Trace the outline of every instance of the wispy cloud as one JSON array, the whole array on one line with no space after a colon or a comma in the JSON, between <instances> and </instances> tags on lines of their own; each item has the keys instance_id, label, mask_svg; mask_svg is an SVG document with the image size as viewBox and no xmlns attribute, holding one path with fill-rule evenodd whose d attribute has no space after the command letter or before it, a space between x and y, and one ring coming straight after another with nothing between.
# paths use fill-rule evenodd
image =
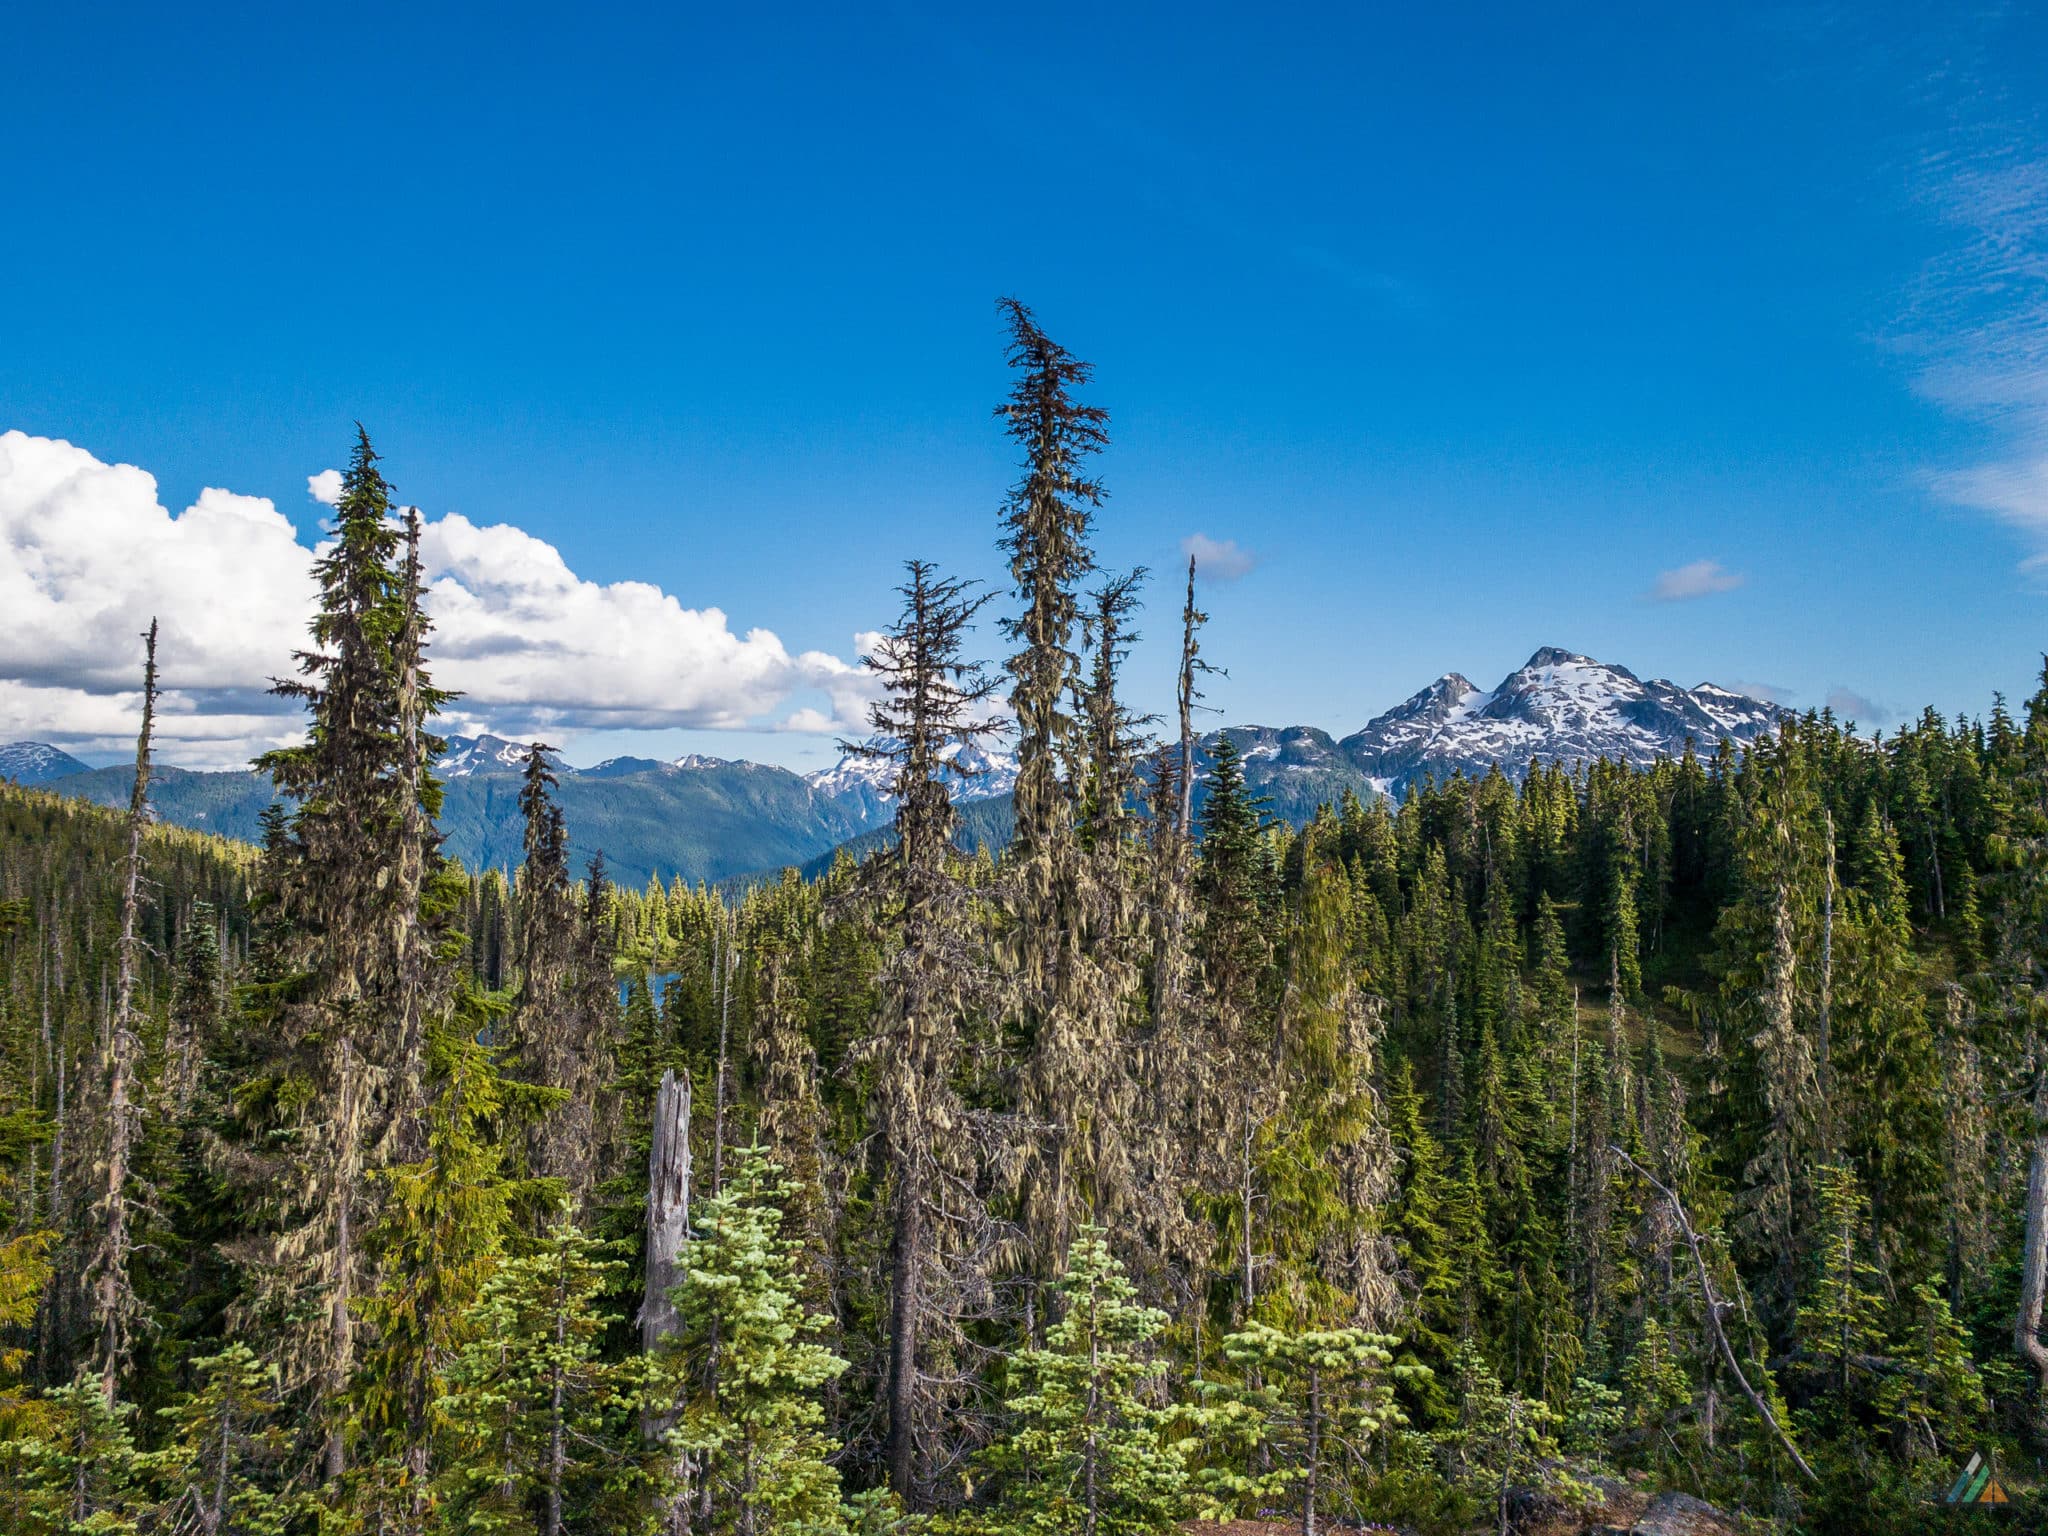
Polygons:
<instances>
[{"instance_id":1,"label":"wispy cloud","mask_svg":"<svg viewBox=\"0 0 2048 1536\"><path fill-rule=\"evenodd\" d=\"M1789 706L1795 696L1795 690L1780 685L1754 681L1732 680L1722 685L1739 694L1766 703L1781 706Z\"/></svg>"},{"instance_id":2,"label":"wispy cloud","mask_svg":"<svg viewBox=\"0 0 2048 1536\"><path fill-rule=\"evenodd\" d=\"M1232 539L1215 539L1203 533L1195 533L1183 539L1180 546L1182 555L1195 559L1198 574L1208 580L1225 582L1238 580L1252 571L1258 563L1258 557Z\"/></svg>"},{"instance_id":3,"label":"wispy cloud","mask_svg":"<svg viewBox=\"0 0 2048 1536\"><path fill-rule=\"evenodd\" d=\"M1826 696L1825 705L1838 717L1861 724L1880 725L1890 720L1894 714L1891 710L1854 690L1838 685L1830 690Z\"/></svg>"},{"instance_id":4,"label":"wispy cloud","mask_svg":"<svg viewBox=\"0 0 2048 1536\"><path fill-rule=\"evenodd\" d=\"M1703 559L1661 572L1645 596L1650 601L1664 603L1687 601L1734 590L1744 585L1747 576L1727 569L1719 560Z\"/></svg>"},{"instance_id":5,"label":"wispy cloud","mask_svg":"<svg viewBox=\"0 0 2048 1536\"><path fill-rule=\"evenodd\" d=\"M2048 574L2048 132L2036 113L2016 108L2002 86L1997 65L1999 16L1992 12L1959 22L1965 30L1951 41L1944 71L1926 84L1943 116L1914 167L1918 203L1943 233L1941 246L1909 291L1891 343L1914 369L1914 386L1922 396L1986 429L1989 447L1975 460L1930 475L1933 494L1951 505L1989 514L2015 531L2026 550L2023 567Z\"/></svg>"}]
</instances>

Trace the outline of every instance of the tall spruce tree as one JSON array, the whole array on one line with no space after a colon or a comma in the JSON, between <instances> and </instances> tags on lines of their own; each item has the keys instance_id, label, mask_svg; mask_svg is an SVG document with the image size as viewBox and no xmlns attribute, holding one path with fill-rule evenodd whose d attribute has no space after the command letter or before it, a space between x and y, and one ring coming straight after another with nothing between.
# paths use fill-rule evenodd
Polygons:
<instances>
[{"instance_id":1,"label":"tall spruce tree","mask_svg":"<svg viewBox=\"0 0 2048 1536\"><path fill-rule=\"evenodd\" d=\"M885 1290L888 1300L885 1457L891 1487L914 1510L932 1499L929 1471L950 1393L934 1363L957 1343L958 1303L949 1301L972 1291L960 1270L984 1249L984 1214L959 1197L980 1181L957 1077L963 1017L990 1001L990 970L979 946L967 872L953 841L952 763L963 749L997 729L984 707L995 686L965 654L966 636L987 599L923 561L910 561L898 621L864 661L883 692L869 713L875 736L854 749L891 766L897 843L878 862L885 921L897 937L881 979L880 1008L865 1055L871 1062L872 1112L882 1135L890 1216ZM942 1263L954 1271L946 1284L937 1271Z\"/></svg>"},{"instance_id":2,"label":"tall spruce tree","mask_svg":"<svg viewBox=\"0 0 2048 1536\"><path fill-rule=\"evenodd\" d=\"M536 741L528 748L520 793L524 857L518 878L517 987L506 1025L521 1080L561 1093L560 1107L539 1119L530 1132L529 1155L533 1174L557 1182L575 1209L583 1206L595 1172L596 1128L594 1108L603 1062L601 1033L576 980L580 962L578 913L569 874L567 833L548 745Z\"/></svg>"},{"instance_id":3,"label":"tall spruce tree","mask_svg":"<svg viewBox=\"0 0 2048 1536\"><path fill-rule=\"evenodd\" d=\"M1004 863L1011 957L1006 976L1025 1043L1020 1108L1028 1120L1049 1128L1027 1139L1017 1173L1019 1210L1030 1246L1027 1262L1041 1279L1052 1271L1080 1213L1105 1210L1120 1180L1109 1117L1100 1114L1115 1061L1117 935L1102 932L1120 906L1095 888L1095 868L1083 857L1076 814L1087 749L1072 701L1085 690L1078 648L1082 583L1095 567L1090 535L1104 487L1088 473L1088 460L1108 444L1107 411L1074 398L1093 370L1049 337L1021 302L1002 301L1016 383L997 414L1023 455L1022 474L1004 503L1001 540L1022 612L1003 621L1015 649L1008 662L1018 737L1014 840ZM1096 710L1114 710L1110 700L1097 699Z\"/></svg>"},{"instance_id":4,"label":"tall spruce tree","mask_svg":"<svg viewBox=\"0 0 2048 1536\"><path fill-rule=\"evenodd\" d=\"M307 1391L324 1441L322 1464L330 1481L346 1471L347 1391L357 1363L358 1306L369 1292L372 1267L365 1243L380 1204L374 1170L419 1150L422 1094L419 1054L425 1024L448 982L438 952L443 917L426 898L439 864L433 821L441 794L428 766L444 745L425 726L452 696L432 686L423 667L425 633L416 513L401 524L367 435L359 426L328 543L313 564L319 596L310 649L297 653L300 677L276 682L273 692L308 707L307 740L258 759L281 792L297 803L286 834L266 864L286 977L269 990L277 1012L270 1091L244 1096L244 1109L269 1117L250 1131L260 1142L284 1145L270 1187L273 1222L256 1303L293 1320L285 1352L288 1384Z\"/></svg>"}]
</instances>

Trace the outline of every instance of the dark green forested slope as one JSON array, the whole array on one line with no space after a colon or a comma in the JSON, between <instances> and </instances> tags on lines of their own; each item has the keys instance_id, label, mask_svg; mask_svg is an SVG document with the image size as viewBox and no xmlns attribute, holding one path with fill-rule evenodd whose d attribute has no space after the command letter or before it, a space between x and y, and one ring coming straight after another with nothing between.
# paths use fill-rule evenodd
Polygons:
<instances>
[{"instance_id":1,"label":"dark green forested slope","mask_svg":"<svg viewBox=\"0 0 2048 1536\"><path fill-rule=\"evenodd\" d=\"M972 663L977 595L915 562L877 672L898 814L890 848L744 890L579 879L547 765L519 779L520 869L470 878L437 843L431 660L410 540L360 442L321 567L307 743L264 764L300 808L268 819L258 851L16 789L0 792L0 1530L366 1532L1146 1532L1205 1516L1380 1520L1446 1536L1546 1518L1618 1523L1652 1491L1685 1491L1780 1532L1938 1530L1935 1499L1978 1451L2036 1522L2048 1359L2038 1337L2048 1233L2048 683L2024 708L1857 740L1823 717L1790 720L1742 754L1424 784L1396 806L1344 797L1295 829L1267 817L1226 740L1183 808L1191 732L1146 763L1118 687L1130 587L1087 579L1102 418L1074 398L1088 373L1015 309L1008 423L1025 464L998 531L1016 577L1002 684L1020 746L1012 841L967 854L938 763L987 728L996 684Z\"/></svg>"},{"instance_id":2,"label":"dark green forested slope","mask_svg":"<svg viewBox=\"0 0 2048 1536\"><path fill-rule=\"evenodd\" d=\"M863 831L855 809L816 794L798 774L760 765L732 762L680 773L657 765L649 771L621 777L567 777L559 789L578 862L601 850L620 879L639 886L650 878L720 881L817 859ZM447 782L439 821L448 854L473 869L514 868L522 857L517 777L480 773ZM160 768L152 799L158 815L168 822L250 841L261 839L262 813L278 796L268 775L239 772L207 773ZM67 776L49 786L56 792L111 807L127 804L131 771L121 766Z\"/></svg>"}]
</instances>

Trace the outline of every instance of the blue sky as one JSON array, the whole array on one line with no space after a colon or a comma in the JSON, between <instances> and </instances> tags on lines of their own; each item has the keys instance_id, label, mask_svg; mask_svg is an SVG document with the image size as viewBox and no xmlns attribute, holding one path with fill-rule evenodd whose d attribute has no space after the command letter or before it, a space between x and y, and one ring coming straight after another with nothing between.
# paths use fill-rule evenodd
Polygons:
<instances>
[{"instance_id":1,"label":"blue sky","mask_svg":"<svg viewBox=\"0 0 2048 1536\"><path fill-rule=\"evenodd\" d=\"M1099 372L1094 396L1114 413L1100 556L1161 571L1132 683L1148 708L1168 700L1173 568L1189 535L1235 541L1253 568L1206 592L1225 717L1349 730L1447 669L1487 685L1546 643L1680 680L1772 687L1800 706L1856 694L1885 722L1925 704L1971 712L2031 688L2048 624L2048 18L2020 10L1930 21L1926 9L1336 8L1281 17L1181 4L1034 8L488 8L21 6L10 17L10 87L0 98L10 214L0 222L0 425L148 470L171 513L214 486L269 500L310 539L320 514L305 478L340 461L360 417L406 500L543 539L588 583L643 581L787 647L851 660L910 554L993 579L995 510L1011 470L990 410L1006 386L993 300L1014 292ZM743 729L585 727L570 756L688 748L812 765L831 756L830 735L760 729L817 693L797 684ZM1656 602L1659 575L1703 562L1717 592Z\"/></svg>"}]
</instances>

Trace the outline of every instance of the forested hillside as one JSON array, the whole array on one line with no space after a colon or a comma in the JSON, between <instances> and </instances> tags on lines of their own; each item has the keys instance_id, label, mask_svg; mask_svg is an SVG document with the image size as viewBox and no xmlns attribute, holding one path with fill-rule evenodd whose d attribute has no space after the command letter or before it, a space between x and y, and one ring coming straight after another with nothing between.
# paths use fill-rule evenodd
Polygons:
<instances>
[{"instance_id":1,"label":"forested hillside","mask_svg":"<svg viewBox=\"0 0 2048 1536\"><path fill-rule=\"evenodd\" d=\"M621 879L639 886L651 878L720 881L763 876L782 863L803 864L862 834L868 823L854 808L818 795L794 772L752 764L722 763L685 771L650 762L642 773L564 776L560 797L578 849L602 850ZM447 852L473 870L514 868L522 857L517 775L494 773L458 777L445 785L438 825ZM238 838L261 839L263 813L278 795L268 775L248 772L192 772L159 768L153 803L162 820ZM114 807L127 803L131 773L120 767L85 771L55 779L46 786L57 793Z\"/></svg>"},{"instance_id":2,"label":"forested hillside","mask_svg":"<svg viewBox=\"0 0 2048 1536\"><path fill-rule=\"evenodd\" d=\"M1604 759L1640 766L1729 739L1743 746L1772 725L1780 709L1706 684L1690 691L1554 647L1543 647L1489 693L1450 673L1340 741L1313 727L1227 726L1194 738L1195 807L1201 806L1216 753L1227 738L1271 817L1298 827L1345 795L1399 797L1423 781L1499 769L1518 782L1541 763L1580 765ZM618 757L582 770L554 762L571 846L585 856L600 851L621 881L758 881L788 865L821 870L841 847L865 852L891 837L890 767L855 750L832 768L802 776L782 768L692 755L673 762ZM526 745L489 737L448 739L439 825L444 852L474 870L515 868L523 853L517 785ZM151 806L161 820L253 840L277 791L267 775L250 771L193 772L157 768ZM132 779L125 765L94 770L39 742L0 745L0 775L109 806L126 804ZM980 747L966 751L971 770L948 780L961 816L962 846L999 848L1009 839L1013 760Z\"/></svg>"},{"instance_id":3,"label":"forested hillside","mask_svg":"<svg viewBox=\"0 0 2048 1536\"><path fill-rule=\"evenodd\" d=\"M298 681L311 733L262 765L298 809L269 814L260 849L147 824L148 716L128 814L0 786L0 1328L0 1528L8 1532L1146 1532L1201 1518L1380 1522L1438 1534L1626 1522L1652 1493L1687 1492L1780 1531L1920 1531L1973 1451L2028 1502L2048 1412L2048 1351L2038 1339L2048 1227L2048 684L2022 709L1858 739L1824 716L1784 720L1744 750L1420 782L1398 803L1345 796L1297 829L1269 819L1228 735L1196 757L1203 616L1185 587L1178 715L1159 744L1120 691L1138 585L1092 558L1107 417L1081 399L1089 371L1008 305L1013 389L999 412L1022 465L997 530L1014 590L992 595L912 561L877 668L876 745L894 784L894 842L729 899L706 887L623 884L570 865L556 778L536 751L518 787L524 839L517 876L470 875L441 853L431 652L415 542L362 438L317 568L323 601ZM999 693L1016 740L1015 834L1001 852L961 853L944 757L993 731Z\"/></svg>"}]
</instances>

